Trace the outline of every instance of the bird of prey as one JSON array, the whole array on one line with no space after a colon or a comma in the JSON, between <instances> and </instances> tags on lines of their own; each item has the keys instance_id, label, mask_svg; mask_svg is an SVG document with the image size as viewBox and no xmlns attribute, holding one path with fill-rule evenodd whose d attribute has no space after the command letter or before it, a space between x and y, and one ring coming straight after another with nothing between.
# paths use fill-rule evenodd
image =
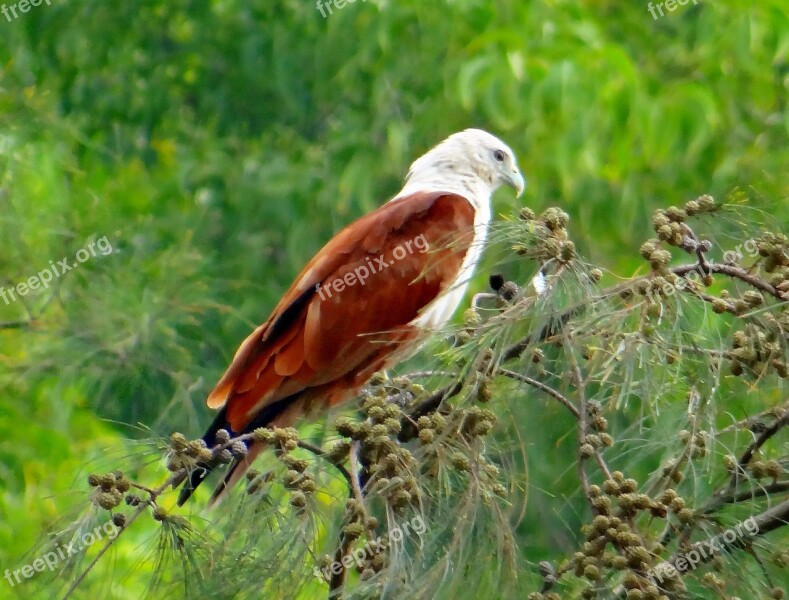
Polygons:
<instances>
[{"instance_id":1,"label":"bird of prey","mask_svg":"<svg viewBox=\"0 0 789 600\"><path fill-rule=\"evenodd\" d=\"M307 263L265 322L244 339L230 365L208 397L207 405L220 411L203 438L209 448L216 446L216 434L221 428L236 436L263 427L287 427L302 417L339 404L355 396L374 373L391 366L415 351L428 334L446 324L460 303L483 248L491 216L491 195L500 185L509 185L521 196L525 183L512 150L498 138L480 129L469 129L453 134L412 163L402 190L385 204L342 229ZM251 440L246 455L235 460L211 498L212 504L222 497L242 476L265 445ZM189 475L177 502L182 505L217 464L201 463Z\"/></svg>"}]
</instances>

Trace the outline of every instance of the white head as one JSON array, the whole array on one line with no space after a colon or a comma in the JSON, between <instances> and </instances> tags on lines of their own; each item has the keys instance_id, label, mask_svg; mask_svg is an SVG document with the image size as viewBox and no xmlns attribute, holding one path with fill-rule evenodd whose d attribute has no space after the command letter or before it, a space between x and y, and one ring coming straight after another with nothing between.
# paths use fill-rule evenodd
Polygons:
<instances>
[{"instance_id":1,"label":"white head","mask_svg":"<svg viewBox=\"0 0 789 600\"><path fill-rule=\"evenodd\" d=\"M508 185L514 188L520 197L525 185L524 179L517 166L514 152L498 138L482 130L476 129L467 129L450 136L415 161L411 166L406 179L407 183L399 196L418 191L433 191L438 190L471 195L479 199L488 199L495 190L502 185Z\"/></svg>"}]
</instances>

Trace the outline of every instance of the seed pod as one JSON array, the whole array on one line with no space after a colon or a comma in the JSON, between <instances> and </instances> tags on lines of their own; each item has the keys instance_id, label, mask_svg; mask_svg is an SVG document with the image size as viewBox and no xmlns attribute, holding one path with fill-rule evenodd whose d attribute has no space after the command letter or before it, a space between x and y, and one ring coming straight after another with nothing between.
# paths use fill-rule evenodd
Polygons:
<instances>
[{"instance_id":1,"label":"seed pod","mask_svg":"<svg viewBox=\"0 0 789 600\"><path fill-rule=\"evenodd\" d=\"M598 568L593 565L587 565L584 569L584 577L590 580L595 581L600 578L600 573Z\"/></svg>"},{"instance_id":2,"label":"seed pod","mask_svg":"<svg viewBox=\"0 0 789 600\"><path fill-rule=\"evenodd\" d=\"M603 496L601 497L597 497L592 499L591 503L594 508L601 514L605 514L606 515L610 514L612 506L610 498Z\"/></svg>"},{"instance_id":3,"label":"seed pod","mask_svg":"<svg viewBox=\"0 0 789 600\"><path fill-rule=\"evenodd\" d=\"M126 520L126 516L122 513L115 513L112 518L112 521L114 525L121 528L125 526Z\"/></svg>"},{"instance_id":4,"label":"seed pod","mask_svg":"<svg viewBox=\"0 0 789 600\"><path fill-rule=\"evenodd\" d=\"M470 461L468 457L456 451L451 458L451 462L454 468L458 470L465 471L469 471L471 467Z\"/></svg>"},{"instance_id":5,"label":"seed pod","mask_svg":"<svg viewBox=\"0 0 789 600\"><path fill-rule=\"evenodd\" d=\"M493 393L488 383L486 382L480 385L477 390L477 400L482 403L487 403L493 398Z\"/></svg>"},{"instance_id":6,"label":"seed pod","mask_svg":"<svg viewBox=\"0 0 789 600\"><path fill-rule=\"evenodd\" d=\"M671 510L676 513L685 508L685 503L684 499L678 496L674 496L669 502Z\"/></svg>"},{"instance_id":7,"label":"seed pod","mask_svg":"<svg viewBox=\"0 0 789 600\"><path fill-rule=\"evenodd\" d=\"M654 517L661 518L665 518L667 515L667 508L665 504L655 502L650 507L650 512Z\"/></svg>"},{"instance_id":8,"label":"seed pod","mask_svg":"<svg viewBox=\"0 0 789 600\"><path fill-rule=\"evenodd\" d=\"M762 305L764 302L764 298L762 294L757 291L753 290L747 290L743 295L743 299L748 305L753 307Z\"/></svg>"},{"instance_id":9,"label":"seed pod","mask_svg":"<svg viewBox=\"0 0 789 600\"><path fill-rule=\"evenodd\" d=\"M567 262L571 260L575 257L576 253L576 248L574 242L568 240L562 243L560 253L560 257L562 261Z\"/></svg>"},{"instance_id":10,"label":"seed pod","mask_svg":"<svg viewBox=\"0 0 789 600\"><path fill-rule=\"evenodd\" d=\"M550 231L554 231L565 228L569 220L569 215L564 211L556 207L550 207L544 211L540 217L540 220L543 221Z\"/></svg>"},{"instance_id":11,"label":"seed pod","mask_svg":"<svg viewBox=\"0 0 789 600\"><path fill-rule=\"evenodd\" d=\"M116 497L112 494L108 492L101 492L97 497L95 501L96 504L103 509L108 510L115 508L119 503Z\"/></svg>"},{"instance_id":12,"label":"seed pod","mask_svg":"<svg viewBox=\"0 0 789 600\"><path fill-rule=\"evenodd\" d=\"M667 215L666 211L662 209L658 209L653 215L652 220L653 225L655 229L656 229L662 226L670 224L670 220Z\"/></svg>"},{"instance_id":13,"label":"seed pod","mask_svg":"<svg viewBox=\"0 0 789 600\"><path fill-rule=\"evenodd\" d=\"M263 443L269 443L273 442L275 438L274 433L271 429L265 427L261 427L254 430L253 434L253 438L256 442Z\"/></svg>"},{"instance_id":14,"label":"seed pod","mask_svg":"<svg viewBox=\"0 0 789 600\"><path fill-rule=\"evenodd\" d=\"M427 428L419 430L419 438L422 443L425 444L431 443L435 437L435 430Z\"/></svg>"},{"instance_id":15,"label":"seed pod","mask_svg":"<svg viewBox=\"0 0 789 600\"><path fill-rule=\"evenodd\" d=\"M700 212L701 211L707 212L715 209L715 201L712 196L704 194L695 200L698 202Z\"/></svg>"},{"instance_id":16,"label":"seed pod","mask_svg":"<svg viewBox=\"0 0 789 600\"><path fill-rule=\"evenodd\" d=\"M337 430L338 434L344 437L349 437L353 438L358 431L358 424L349 418L345 417L337 420L335 424L335 429Z\"/></svg>"},{"instance_id":17,"label":"seed pod","mask_svg":"<svg viewBox=\"0 0 789 600\"><path fill-rule=\"evenodd\" d=\"M679 223L687 219L687 213L683 210L675 206L671 206L666 212L666 215L671 221Z\"/></svg>"},{"instance_id":18,"label":"seed pod","mask_svg":"<svg viewBox=\"0 0 789 600\"><path fill-rule=\"evenodd\" d=\"M134 494L127 494L125 498L125 501L127 505L132 506L137 506L141 503L141 499L138 495Z\"/></svg>"},{"instance_id":19,"label":"seed pod","mask_svg":"<svg viewBox=\"0 0 789 600\"><path fill-rule=\"evenodd\" d=\"M289 501L291 505L297 508L303 508L306 504L306 497L304 493L298 490L292 492L290 496L290 500Z\"/></svg>"},{"instance_id":20,"label":"seed pod","mask_svg":"<svg viewBox=\"0 0 789 600\"><path fill-rule=\"evenodd\" d=\"M184 435L177 432L175 432L170 435L169 441L169 445L177 452L183 451L187 448L188 441Z\"/></svg>"},{"instance_id":21,"label":"seed pod","mask_svg":"<svg viewBox=\"0 0 789 600\"><path fill-rule=\"evenodd\" d=\"M526 221L533 221L535 218L535 214L533 210L527 207L523 207L519 213L519 219Z\"/></svg>"},{"instance_id":22,"label":"seed pod","mask_svg":"<svg viewBox=\"0 0 789 600\"><path fill-rule=\"evenodd\" d=\"M199 455L201 451L207 448L206 442L201 439L193 440L188 442L185 452L188 456L195 457Z\"/></svg>"},{"instance_id":23,"label":"seed pod","mask_svg":"<svg viewBox=\"0 0 789 600\"><path fill-rule=\"evenodd\" d=\"M489 434L492 430L494 425L492 421L486 420L482 420L475 424L475 425L471 432L473 435L481 437Z\"/></svg>"},{"instance_id":24,"label":"seed pod","mask_svg":"<svg viewBox=\"0 0 789 600\"><path fill-rule=\"evenodd\" d=\"M689 216L691 216L699 212L700 208L699 202L695 200L692 200L687 202L684 209L686 214Z\"/></svg>"},{"instance_id":25,"label":"seed pod","mask_svg":"<svg viewBox=\"0 0 789 600\"><path fill-rule=\"evenodd\" d=\"M593 528L602 534L608 528L610 524L610 519L607 517L602 515L598 515L593 518L592 524Z\"/></svg>"},{"instance_id":26,"label":"seed pod","mask_svg":"<svg viewBox=\"0 0 789 600\"><path fill-rule=\"evenodd\" d=\"M371 437L375 437L388 436L389 430L385 425L381 424L377 424L372 427L370 434Z\"/></svg>"},{"instance_id":27,"label":"seed pod","mask_svg":"<svg viewBox=\"0 0 789 600\"><path fill-rule=\"evenodd\" d=\"M440 431L444 429L446 425L446 418L442 414L438 413L433 413L430 417L430 422L432 427L438 431Z\"/></svg>"}]
</instances>

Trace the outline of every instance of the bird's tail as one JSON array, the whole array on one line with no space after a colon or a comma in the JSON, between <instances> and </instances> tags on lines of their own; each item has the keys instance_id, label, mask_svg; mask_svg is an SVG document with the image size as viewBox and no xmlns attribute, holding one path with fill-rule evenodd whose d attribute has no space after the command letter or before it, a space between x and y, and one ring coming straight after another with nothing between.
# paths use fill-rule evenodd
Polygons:
<instances>
[{"instance_id":1,"label":"bird's tail","mask_svg":"<svg viewBox=\"0 0 789 600\"><path fill-rule=\"evenodd\" d=\"M222 408L203 437L207 447L212 448L217 445L216 435L219 430L224 429L233 437L251 432L261 427L273 426L284 427L293 422L299 413L300 403L296 401L304 398L304 394L298 393L266 406L241 432L233 432L226 416L226 406ZM223 479L211 496L209 506L215 507L248 470L254 460L266 446L264 443L248 440L244 441L248 449L247 453L234 461ZM184 478L186 481L177 501L178 506L182 506L192 495L196 489L221 462L217 458L209 462L199 462L191 472ZM176 481L174 487L181 483Z\"/></svg>"}]
</instances>

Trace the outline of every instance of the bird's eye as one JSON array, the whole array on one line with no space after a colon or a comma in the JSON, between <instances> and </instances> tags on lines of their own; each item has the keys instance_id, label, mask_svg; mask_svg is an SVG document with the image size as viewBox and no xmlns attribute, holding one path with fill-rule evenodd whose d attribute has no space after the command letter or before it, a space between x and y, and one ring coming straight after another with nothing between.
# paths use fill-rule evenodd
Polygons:
<instances>
[{"instance_id":1,"label":"bird's eye","mask_svg":"<svg viewBox=\"0 0 789 600\"><path fill-rule=\"evenodd\" d=\"M494 152L494 156L495 160L499 162L503 162L505 158L505 153L501 150L495 150Z\"/></svg>"}]
</instances>

